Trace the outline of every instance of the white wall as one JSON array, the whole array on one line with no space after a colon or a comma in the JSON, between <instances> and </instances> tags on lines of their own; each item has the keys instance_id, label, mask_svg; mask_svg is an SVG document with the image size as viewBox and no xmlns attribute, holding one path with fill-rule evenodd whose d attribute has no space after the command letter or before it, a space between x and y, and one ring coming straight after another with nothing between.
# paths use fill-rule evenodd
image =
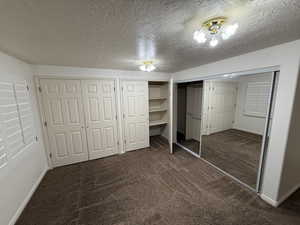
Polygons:
<instances>
[{"instance_id":1,"label":"white wall","mask_svg":"<svg viewBox=\"0 0 300 225\"><path fill-rule=\"evenodd\" d=\"M257 117L246 115L244 113L244 105L246 101L246 96L247 86L248 82L271 82L272 80L272 73L264 73L260 74L255 74L247 76L243 76L238 79L238 88L237 97L236 108L235 117L234 121L233 128L258 134L263 135L265 127L266 117Z\"/></svg>"},{"instance_id":2,"label":"white wall","mask_svg":"<svg viewBox=\"0 0 300 225\"><path fill-rule=\"evenodd\" d=\"M287 152L285 156L284 165L285 165L282 172L281 186L280 187L279 196L282 198L278 200L281 202L291 193L300 187L300 178L299 174L300 168L300 154L299 145L300 123L300 82L298 79L298 84L297 86L295 99L291 121L291 124L289 132L287 147Z\"/></svg>"},{"instance_id":3,"label":"white wall","mask_svg":"<svg viewBox=\"0 0 300 225\"><path fill-rule=\"evenodd\" d=\"M115 79L117 84L117 100L118 118L122 118L121 105L120 84L122 80L136 80L159 81L169 81L171 78L171 74L167 73L155 72L129 71L121 70L113 70L93 68L73 67L56 66L42 65L37 65L33 67L34 69L34 74L39 77L44 78L63 78L67 79L74 78L82 79L87 78L85 79L94 78L108 78ZM124 136L123 131L122 120L118 120L118 126L120 141L120 143L124 143ZM120 154L125 152L123 145L120 145ZM163 136L168 137L168 130L164 130Z\"/></svg>"},{"instance_id":4,"label":"white wall","mask_svg":"<svg viewBox=\"0 0 300 225\"><path fill-rule=\"evenodd\" d=\"M289 131L295 93L297 81L298 81L298 74L300 55L300 40L295 41L279 45L242 55L230 58L216 62L185 70L173 74L174 81L192 80L217 75L243 71L251 71L253 74L258 68L275 67L280 67L280 74L278 84L278 90L276 96L276 102L274 108L274 118L273 120L268 152L266 159L261 195L266 200L270 203L275 205L284 193L279 191L281 183L281 173L286 165L284 162L284 157L294 150L287 145ZM175 120L174 126L176 126L176 122Z\"/></svg>"},{"instance_id":5,"label":"white wall","mask_svg":"<svg viewBox=\"0 0 300 225\"><path fill-rule=\"evenodd\" d=\"M30 197L33 191L48 168L43 145L39 119L35 121L36 134L39 138L39 141L27 146L28 147L24 149L14 158L9 160L6 166L0 168L0 225L14 224ZM26 80L30 87L31 93L31 99L34 116L35 118L39 118L34 88L33 77L33 72L31 66L5 54L0 53L0 81L5 82L22 81Z\"/></svg>"}]
</instances>

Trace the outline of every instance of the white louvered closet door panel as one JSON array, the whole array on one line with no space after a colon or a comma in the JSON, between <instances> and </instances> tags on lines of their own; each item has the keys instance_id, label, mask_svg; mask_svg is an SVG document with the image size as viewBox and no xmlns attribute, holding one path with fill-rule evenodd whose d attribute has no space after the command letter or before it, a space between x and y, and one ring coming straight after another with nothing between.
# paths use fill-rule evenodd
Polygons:
<instances>
[{"instance_id":1,"label":"white louvered closet door panel","mask_svg":"<svg viewBox=\"0 0 300 225\"><path fill-rule=\"evenodd\" d=\"M63 80L41 79L42 95L49 139L50 149L52 157L53 166L58 166L65 165L88 160L87 145L84 118L80 80Z\"/></svg>"},{"instance_id":2,"label":"white louvered closet door panel","mask_svg":"<svg viewBox=\"0 0 300 225\"><path fill-rule=\"evenodd\" d=\"M125 150L128 151L149 147L149 118L148 87L148 81L122 81L123 98L123 102L125 133Z\"/></svg>"},{"instance_id":3,"label":"white louvered closet door panel","mask_svg":"<svg viewBox=\"0 0 300 225\"><path fill-rule=\"evenodd\" d=\"M22 132L21 123L19 116L18 108L14 88L14 83L0 83L0 110L3 130L2 131L2 152L4 151L3 146L6 146L6 151L5 156L9 158L13 157L20 152L25 145L23 138Z\"/></svg>"},{"instance_id":4,"label":"white louvered closet door panel","mask_svg":"<svg viewBox=\"0 0 300 225\"><path fill-rule=\"evenodd\" d=\"M114 80L82 80L83 99L87 130L87 134L89 157L91 159L95 159L113 155L118 153L118 144L117 121L116 105L115 86Z\"/></svg>"}]
</instances>

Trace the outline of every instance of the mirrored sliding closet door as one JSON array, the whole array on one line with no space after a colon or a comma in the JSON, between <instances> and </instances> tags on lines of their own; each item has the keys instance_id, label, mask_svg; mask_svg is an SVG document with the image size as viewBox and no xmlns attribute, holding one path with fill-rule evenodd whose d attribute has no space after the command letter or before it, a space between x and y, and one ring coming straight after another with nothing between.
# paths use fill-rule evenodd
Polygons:
<instances>
[{"instance_id":1,"label":"mirrored sliding closet door","mask_svg":"<svg viewBox=\"0 0 300 225\"><path fill-rule=\"evenodd\" d=\"M201 134L201 157L234 178L253 189L257 190L257 186L263 161L264 148L266 148L265 135L271 124L271 105L274 100L275 84L275 73L270 72L266 73L238 76L223 76L219 78L211 80L204 80L203 85L202 125Z\"/></svg>"}]
</instances>

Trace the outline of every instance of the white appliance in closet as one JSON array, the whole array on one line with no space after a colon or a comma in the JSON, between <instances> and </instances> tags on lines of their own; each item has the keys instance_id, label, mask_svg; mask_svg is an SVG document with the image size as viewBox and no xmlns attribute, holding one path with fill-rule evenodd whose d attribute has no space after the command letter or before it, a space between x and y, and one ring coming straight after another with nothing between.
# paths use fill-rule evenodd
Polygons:
<instances>
[{"instance_id":1,"label":"white appliance in closet","mask_svg":"<svg viewBox=\"0 0 300 225\"><path fill-rule=\"evenodd\" d=\"M149 147L149 123L148 90L148 81L122 81L122 86L123 112L123 116L125 151L129 151Z\"/></svg>"},{"instance_id":2,"label":"white appliance in closet","mask_svg":"<svg viewBox=\"0 0 300 225\"><path fill-rule=\"evenodd\" d=\"M118 153L117 123L115 97L115 85L113 80L72 80L50 79L40 79L41 92L45 121L44 121L49 141L49 149L53 166L58 166L104 157Z\"/></svg>"}]
</instances>

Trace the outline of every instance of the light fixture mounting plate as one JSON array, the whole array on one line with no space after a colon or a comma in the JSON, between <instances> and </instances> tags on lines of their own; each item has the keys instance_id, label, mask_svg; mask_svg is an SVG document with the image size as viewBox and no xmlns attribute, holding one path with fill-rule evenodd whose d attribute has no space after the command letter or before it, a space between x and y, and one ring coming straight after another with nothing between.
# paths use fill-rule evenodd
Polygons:
<instances>
[{"instance_id":1,"label":"light fixture mounting plate","mask_svg":"<svg viewBox=\"0 0 300 225\"><path fill-rule=\"evenodd\" d=\"M219 31L223 24L227 22L227 17L216 17L211 19L210 19L204 22L203 22L202 26L209 30L209 31L211 34L215 34Z\"/></svg>"},{"instance_id":2,"label":"light fixture mounting plate","mask_svg":"<svg viewBox=\"0 0 300 225\"><path fill-rule=\"evenodd\" d=\"M154 64L153 63L153 61L149 60L141 62L146 65Z\"/></svg>"}]
</instances>

